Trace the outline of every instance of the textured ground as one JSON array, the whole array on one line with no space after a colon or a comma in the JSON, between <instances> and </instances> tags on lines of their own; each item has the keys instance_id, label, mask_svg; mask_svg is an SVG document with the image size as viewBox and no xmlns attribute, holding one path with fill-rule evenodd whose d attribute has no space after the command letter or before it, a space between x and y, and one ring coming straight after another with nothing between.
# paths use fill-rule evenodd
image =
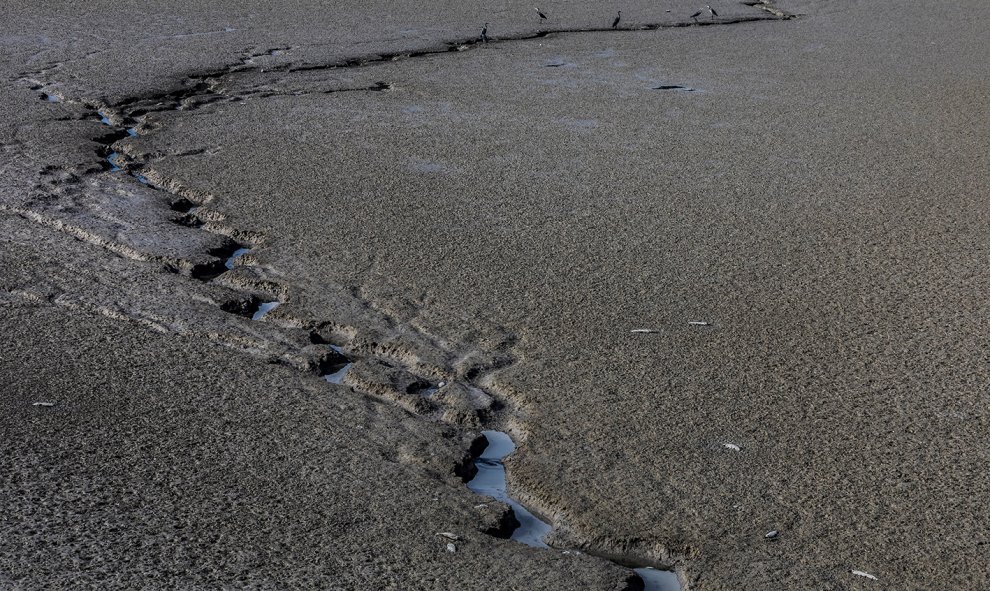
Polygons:
<instances>
[{"instance_id":1,"label":"textured ground","mask_svg":"<svg viewBox=\"0 0 990 591\"><path fill-rule=\"evenodd\" d=\"M508 467L512 492L555 521L557 544L678 569L689 589L982 589L990 585L987 495L987 185L989 165L987 7L976 0L947 7L895 1L880 15L872 3L847 1L778 3L799 19L735 22L774 16L754 6L718 4L725 24L628 31L578 31L607 26L614 14L593 3L541 5L553 18L541 25L531 7L509 2L485 11L437 3L399 9L364 3L325 14L304 4L199 9L108 3L86 14L4 6L3 172L0 182L0 277L3 468L0 480L0 588L169 588L623 589L629 573L593 557L534 550L484 534L502 515L465 489L455 470L480 427L505 427L521 445ZM622 7L628 26L688 24L695 6L639 4ZM328 342L357 360L343 388L317 377L331 361ZM159 189L102 169L101 156L110 148ZM454 50L487 20L491 36L520 38ZM245 317L260 300L284 302L261 323ZM253 250L219 277L217 263L239 245ZM454 531L465 538L451 555L439 531ZM571 31L529 39L541 27ZM416 390L448 381L429 399Z\"/></svg>"}]
</instances>

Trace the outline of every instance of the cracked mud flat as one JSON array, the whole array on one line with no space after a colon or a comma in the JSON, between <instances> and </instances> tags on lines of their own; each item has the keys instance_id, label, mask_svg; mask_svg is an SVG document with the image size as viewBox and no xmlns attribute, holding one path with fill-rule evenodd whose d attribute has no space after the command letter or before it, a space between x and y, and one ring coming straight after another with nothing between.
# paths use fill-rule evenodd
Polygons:
<instances>
[{"instance_id":1,"label":"cracked mud flat","mask_svg":"<svg viewBox=\"0 0 990 591\"><path fill-rule=\"evenodd\" d=\"M982 4L933 9L900 3L879 22L853 3L793 2L777 6L716 5L722 20L691 24L682 6L623 6L625 31L602 30L610 17L589 2L549 8L551 23L531 23L529 5L484 15L446 5L441 29L429 10L402 9L382 24L355 7L331 24L300 3L263 18L207 9L195 23L138 17L132 29L88 37L65 25L74 17L8 7L5 167L0 184L0 303L10 346L0 358L6 383L0 583L15 588L249 587L433 588L636 589L644 582L611 562L677 569L686 589L791 588L985 588L985 410L979 361L984 350L987 123L974 117L985 106L986 46L979 42ZM521 446L508 462L509 490L554 525L547 551L512 542L508 505L481 502L466 486L481 429L508 430ZM486 21L496 43L475 44L475 23ZM293 39L268 38L283 24Z\"/></svg>"}]
</instances>

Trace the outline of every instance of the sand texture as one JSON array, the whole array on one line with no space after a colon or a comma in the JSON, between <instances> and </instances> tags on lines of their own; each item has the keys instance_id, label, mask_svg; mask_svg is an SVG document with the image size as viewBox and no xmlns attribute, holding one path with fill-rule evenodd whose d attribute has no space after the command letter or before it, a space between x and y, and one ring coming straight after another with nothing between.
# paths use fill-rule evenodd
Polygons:
<instances>
[{"instance_id":1,"label":"sand texture","mask_svg":"<svg viewBox=\"0 0 990 591\"><path fill-rule=\"evenodd\" d=\"M630 589L639 583L621 564L676 569L686 591L761 589L990 589L988 353L990 346L990 190L990 4L976 0L948 3L788 0L769 5L713 4L720 17L689 17L699 6L668 2L541 4L548 21L519 1L480 5L426 0L418 3L164 3L98 2L72 8L19 4L0 7L1 70L0 294L0 590L69 589ZM506 540L510 510L465 488L483 429L504 429L519 447L506 462L510 494L555 525L548 551ZM264 302L279 303L260 320L250 319ZM323 379L347 364L339 385Z\"/></svg>"}]
</instances>

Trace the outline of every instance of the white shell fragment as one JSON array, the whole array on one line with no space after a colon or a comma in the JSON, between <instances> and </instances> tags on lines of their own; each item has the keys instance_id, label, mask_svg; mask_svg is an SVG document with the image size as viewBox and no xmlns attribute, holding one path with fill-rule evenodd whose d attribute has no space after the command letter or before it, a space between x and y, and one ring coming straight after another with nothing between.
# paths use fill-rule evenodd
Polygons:
<instances>
[{"instance_id":1,"label":"white shell fragment","mask_svg":"<svg viewBox=\"0 0 990 591\"><path fill-rule=\"evenodd\" d=\"M645 328L641 328L639 329L633 329L632 328L631 333L640 334L649 334L659 332L658 330Z\"/></svg>"},{"instance_id":2,"label":"white shell fragment","mask_svg":"<svg viewBox=\"0 0 990 591\"><path fill-rule=\"evenodd\" d=\"M878 580L878 578L871 574L864 571L856 570L851 570L851 574L858 576L864 577L871 580Z\"/></svg>"},{"instance_id":3,"label":"white shell fragment","mask_svg":"<svg viewBox=\"0 0 990 591\"><path fill-rule=\"evenodd\" d=\"M700 326L709 326L711 322L705 321L689 321L688 323L689 325Z\"/></svg>"},{"instance_id":4,"label":"white shell fragment","mask_svg":"<svg viewBox=\"0 0 990 591\"><path fill-rule=\"evenodd\" d=\"M726 448L737 452L741 451L741 447L739 445L727 442L726 442L722 444Z\"/></svg>"},{"instance_id":5,"label":"white shell fragment","mask_svg":"<svg viewBox=\"0 0 990 591\"><path fill-rule=\"evenodd\" d=\"M34 406L51 407L55 406L55 402L35 402L31 405Z\"/></svg>"},{"instance_id":6,"label":"white shell fragment","mask_svg":"<svg viewBox=\"0 0 990 591\"><path fill-rule=\"evenodd\" d=\"M765 538L768 540L774 540L778 538L780 534L779 531L775 530L771 530L765 534Z\"/></svg>"},{"instance_id":7,"label":"white shell fragment","mask_svg":"<svg viewBox=\"0 0 990 591\"><path fill-rule=\"evenodd\" d=\"M448 384L444 381L439 381L437 385L438 388L442 388Z\"/></svg>"},{"instance_id":8,"label":"white shell fragment","mask_svg":"<svg viewBox=\"0 0 990 591\"><path fill-rule=\"evenodd\" d=\"M452 553L457 551L457 546L453 543L448 543L446 546L447 551Z\"/></svg>"},{"instance_id":9,"label":"white shell fragment","mask_svg":"<svg viewBox=\"0 0 990 591\"><path fill-rule=\"evenodd\" d=\"M450 540L456 541L460 540L459 536L453 533L449 532L438 532L437 535L444 537Z\"/></svg>"}]
</instances>

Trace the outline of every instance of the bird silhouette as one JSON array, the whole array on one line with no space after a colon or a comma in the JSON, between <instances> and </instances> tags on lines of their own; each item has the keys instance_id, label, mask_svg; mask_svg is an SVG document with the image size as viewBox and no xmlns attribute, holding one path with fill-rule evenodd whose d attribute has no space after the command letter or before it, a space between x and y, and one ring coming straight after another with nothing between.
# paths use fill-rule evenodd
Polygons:
<instances>
[{"instance_id":1,"label":"bird silhouette","mask_svg":"<svg viewBox=\"0 0 990 591\"><path fill-rule=\"evenodd\" d=\"M548 17L537 7L534 7L536 11L541 19L542 20L547 20Z\"/></svg>"},{"instance_id":2,"label":"bird silhouette","mask_svg":"<svg viewBox=\"0 0 990 591\"><path fill-rule=\"evenodd\" d=\"M613 21L611 27L611 28L616 29L621 19L621 10L619 10L617 15Z\"/></svg>"},{"instance_id":3,"label":"bird silhouette","mask_svg":"<svg viewBox=\"0 0 990 591\"><path fill-rule=\"evenodd\" d=\"M718 13L709 5L706 5L706 7L711 16L712 19L718 17Z\"/></svg>"},{"instance_id":4,"label":"bird silhouette","mask_svg":"<svg viewBox=\"0 0 990 591\"><path fill-rule=\"evenodd\" d=\"M481 31L480 36L480 41L483 43L487 43L489 39L488 40L487 32L489 23L485 23Z\"/></svg>"}]
</instances>

